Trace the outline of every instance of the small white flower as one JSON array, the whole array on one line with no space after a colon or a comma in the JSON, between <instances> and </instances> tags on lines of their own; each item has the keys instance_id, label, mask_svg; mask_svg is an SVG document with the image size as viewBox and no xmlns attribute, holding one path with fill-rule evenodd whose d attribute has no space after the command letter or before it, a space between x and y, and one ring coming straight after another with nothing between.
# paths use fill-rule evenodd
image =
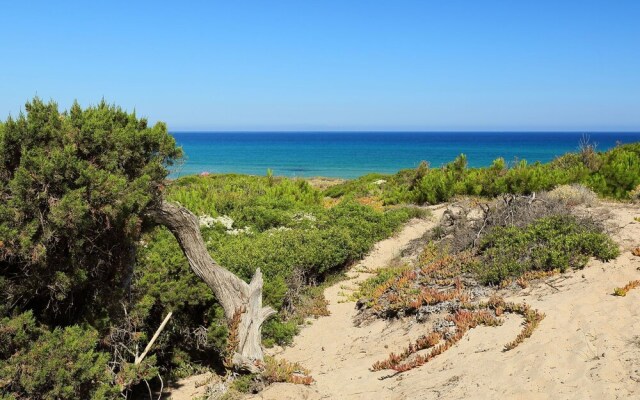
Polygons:
<instances>
[{"instance_id":1,"label":"small white flower","mask_svg":"<svg viewBox=\"0 0 640 400\"><path fill-rule=\"evenodd\" d=\"M206 227L211 228L216 224L220 224L224 226L228 230L232 229L234 223L233 219L228 216L224 215L214 218L208 215L204 215L199 217L199 225L202 227Z\"/></svg>"},{"instance_id":2,"label":"small white flower","mask_svg":"<svg viewBox=\"0 0 640 400\"><path fill-rule=\"evenodd\" d=\"M278 232L291 231L292 229L288 227L284 226L277 226L279 227L270 228L270 229L265 232L267 232L269 236L273 236L274 234Z\"/></svg>"},{"instance_id":3,"label":"small white flower","mask_svg":"<svg viewBox=\"0 0 640 400\"><path fill-rule=\"evenodd\" d=\"M251 227L247 226L243 227L245 228L240 229L238 228L230 230L227 230L226 234L237 236L235 235L244 234L252 234L252 232Z\"/></svg>"},{"instance_id":4,"label":"small white flower","mask_svg":"<svg viewBox=\"0 0 640 400\"><path fill-rule=\"evenodd\" d=\"M301 221L306 220L314 222L318 219L313 215L309 213L296 213L295 215L294 213L293 219L297 221Z\"/></svg>"}]
</instances>

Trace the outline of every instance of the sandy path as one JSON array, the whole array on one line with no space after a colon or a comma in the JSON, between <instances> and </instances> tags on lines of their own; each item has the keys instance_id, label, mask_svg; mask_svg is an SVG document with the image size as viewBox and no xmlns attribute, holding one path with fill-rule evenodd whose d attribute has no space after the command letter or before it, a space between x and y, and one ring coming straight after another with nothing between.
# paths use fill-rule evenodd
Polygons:
<instances>
[{"instance_id":1,"label":"sandy path","mask_svg":"<svg viewBox=\"0 0 640 400\"><path fill-rule=\"evenodd\" d=\"M592 261L587 268L555 277L520 292L513 300L524 300L548 315L533 335L512 352L502 352L503 345L513 339L520 330L520 318L508 317L504 325L496 328L481 327L471 330L456 346L426 365L395 377L380 380L389 372L371 373L367 367L391 351L396 351L424 331L424 327L406 322L386 323L381 320L362 328L353 327L354 303L344 302L342 282L326 290L331 316L315 320L296 337L293 347L287 348L278 355L291 361L299 361L311 370L316 382L310 387L286 384L272 385L254 399L457 399L464 398L547 399L591 399L640 398L640 289L633 290L625 297L615 297L611 295L614 288L634 279L640 279L640 257L632 256L629 248L640 245L640 224L632 219L640 215L640 208L631 206L607 205L612 213L612 221L618 228L614 235L624 252L618 259L608 263ZM358 265L372 268L384 267L410 239L421 235L433 222L414 221L395 237L381 242L372 253ZM348 286L365 278L363 274L352 272Z\"/></svg>"},{"instance_id":2,"label":"sandy path","mask_svg":"<svg viewBox=\"0 0 640 400\"><path fill-rule=\"evenodd\" d=\"M432 207L432 216L427 219L415 219L406 224L400 232L392 237L377 243L374 248L366 257L351 268L347 275L350 279L339 283L325 290L324 294L329 303L330 316L312 321L312 325L304 328L295 339L294 347L287 348L278 355L292 361L301 361L305 367L312 369L314 377L318 382L328 382L339 377L345 369L352 369L361 364L364 368L359 368L361 377L371 378L366 368L370 363L359 357L341 357L340 354L367 354L366 348L372 343L362 341L365 337L377 341L383 336L389 336L385 342L381 341L375 351L369 351L369 358L377 357L384 345L401 345L408 339L396 330L396 325L391 329L381 321L377 321L374 325L361 329L353 327L352 319L355 314L354 302L346 302L346 296L351 290L345 286L355 289L358 283L373 275L355 271L365 268L371 270L387 266L413 240L421 237L438 222L446 206ZM167 390L165 397L174 400L185 400L204 395L207 387L201 383L206 381L209 374L203 374L180 380L177 385ZM319 398L317 394L311 393L309 388L298 385L276 385L271 386L265 398L276 399L298 399L310 397ZM339 393L344 390L349 390L350 378L346 377L337 389ZM342 358L341 362L336 362L336 358ZM340 396L333 398L344 398Z\"/></svg>"},{"instance_id":3,"label":"sandy path","mask_svg":"<svg viewBox=\"0 0 640 400\"><path fill-rule=\"evenodd\" d=\"M394 348L421 334L420 326L413 324L415 329L404 323L389 324L380 320L361 329L353 325L353 318L356 314L355 303L347 300L346 296L361 282L373 274L358 272L364 269L373 270L387 266L412 240L417 239L434 226L440 218L445 208L441 206L433 209L433 215L428 219L423 220L417 219L411 221L396 235L378 243L370 253L347 273L349 280L341 282L326 289L324 293L329 305L330 316L313 320L312 325L304 328L294 341L294 345L285 349L276 356L299 362L312 371L313 376L317 383L310 388L292 387L294 385L274 385L256 397L265 399L330 398L340 399L359 398L379 398L381 389L389 390L393 382L389 381L384 382L377 379L380 374L372 374L367 368L390 348Z\"/></svg>"}]
</instances>

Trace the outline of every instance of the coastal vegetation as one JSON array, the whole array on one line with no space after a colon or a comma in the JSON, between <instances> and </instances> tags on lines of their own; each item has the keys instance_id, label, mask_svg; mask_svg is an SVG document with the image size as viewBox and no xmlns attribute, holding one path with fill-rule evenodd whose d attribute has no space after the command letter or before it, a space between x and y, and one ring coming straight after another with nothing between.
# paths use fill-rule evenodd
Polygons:
<instances>
[{"instance_id":1,"label":"coastal vegetation","mask_svg":"<svg viewBox=\"0 0 640 400\"><path fill-rule=\"evenodd\" d=\"M235 357L250 335L261 357L261 346L288 345L307 317L328 315L322 286L338 278L343 269L366 254L376 242L393 234L408 220L428 213L414 204L437 204L461 195L481 196L481 213L472 218L469 209L457 210L432 232L415 269L405 265L386 269L360 288L362 313L385 318L406 315L424 316L427 310L453 310L445 321L457 331L436 330L401 353L374 367L404 370L418 366L450 347L475 325L499 325L502 312L520 314L526 320L521 334L506 348L512 348L531 334L544 315L523 304L508 303L497 297L487 302L477 301L478 287L507 285L534 275L583 267L590 256L608 261L619 253L598 222L572 213L571 207L595 201L595 195L631 201L640 189L640 144L622 145L603 153L586 144L580 153L568 154L548 164L518 162L510 167L500 158L487 168L468 168L464 155L442 168L430 168L427 163L394 175L371 174L321 191L304 180L275 177L270 170L263 176L205 174L168 180L168 168L183 156L162 122L150 127L146 120L104 102L84 109L75 103L68 112L60 112L56 104L35 99L26 105L26 113L0 123L0 399L113 398L139 394L164 385L164 381L211 369L224 373L252 372L236 381L238 389L246 388L259 374L265 382L312 383L309 372L299 365L256 356L249 365ZM432 347L431 357L411 358L412 353ZM219 278L227 283L223 291L218 285ZM547 194L539 193L569 183Z\"/></svg>"},{"instance_id":2,"label":"coastal vegetation","mask_svg":"<svg viewBox=\"0 0 640 400\"><path fill-rule=\"evenodd\" d=\"M323 315L326 311L318 284L325 281L347 264L365 254L375 242L390 235L405 221L416 214L413 208L399 208L382 213L353 201L343 202L331 208L324 208L319 192L303 180L233 175L187 176L174 182L167 189L167 197L186 205L200 215L202 235L209 251L221 264L244 279L249 280L258 267L264 274L264 302L279 312L266 322L263 329L264 345L289 344L306 316ZM190 273L189 266L172 236L166 228L158 227L142 236L143 245L139 252L133 283L135 293L134 310L152 331L162 316L172 309L179 317L180 332L155 349L167 351L166 365L181 376L192 372L193 365L221 365L220 355L228 336L227 324L214 297L208 292L206 286Z\"/></svg>"},{"instance_id":3,"label":"coastal vegetation","mask_svg":"<svg viewBox=\"0 0 640 400\"><path fill-rule=\"evenodd\" d=\"M149 127L146 121L104 102L85 109L76 104L67 112L59 112L56 104L35 99L26 105L26 113L0 123L0 392L3 398L111 398L146 389L147 382L161 383L163 377L188 375L202 368L221 368L237 349L228 344L239 332L221 301L183 255L187 243L176 225L166 219L196 213L196 231L209 254L242 282L264 273L264 288L259 300L278 312L264 327L265 344L290 342L304 316L326 312L315 284L367 252L375 242L389 235L416 213L414 207L380 211L354 201L345 201L328 208L323 205L322 195L305 181L272 177L222 176L187 177L175 182L167 181L168 167L179 159L182 153L162 123ZM142 351L169 313L173 315L146 357Z\"/></svg>"},{"instance_id":4,"label":"coastal vegetation","mask_svg":"<svg viewBox=\"0 0 640 400\"><path fill-rule=\"evenodd\" d=\"M129 354L123 354L114 339L121 336L143 336L143 332L129 331L124 335L119 332L129 315L126 301L129 296L137 240L143 228L145 210L160 198L167 168L182 154L162 123L150 127L145 120L105 103L84 110L76 103L68 112L59 113L56 104L34 99L25 106L26 113L0 124L0 316L0 342L3 348L0 358L0 393L7 398L111 398L121 390L156 375L155 357L151 356L137 364Z\"/></svg>"},{"instance_id":5,"label":"coastal vegetation","mask_svg":"<svg viewBox=\"0 0 640 400\"><path fill-rule=\"evenodd\" d=\"M398 353L392 352L386 359L373 363L372 371L388 369L404 372L427 363L462 339L467 331L480 325L497 326L503 323L502 315L506 313L519 314L524 320L521 332L511 341L504 344L504 351L512 350L530 337L545 315L526 304L505 301L498 290L513 287L527 288L529 280L541 278L570 269L583 269L591 256L607 262L620 254L618 245L606 235L603 225L592 218L576 212L575 207L593 201L586 188L574 188L531 196L506 196L501 199L484 202L463 201L449 205L440 223L428 236L417 262L383 269L363 283L353 297L357 298L360 309L358 320L362 323L372 318L414 317L420 323L430 323L432 329ZM637 281L615 291L615 295L622 296L637 285Z\"/></svg>"},{"instance_id":6,"label":"coastal vegetation","mask_svg":"<svg viewBox=\"0 0 640 400\"><path fill-rule=\"evenodd\" d=\"M525 195L546 190L551 190L559 185L581 184L591 189L600 196L620 200L628 200L637 199L640 192L640 143L623 144L603 152L596 151L595 146L585 141L578 152L565 154L548 163L529 163L525 160L515 160L509 163L502 158L495 159L491 166L482 168L469 168L466 155L462 154L453 161L441 167L432 167L425 160L415 169L402 170L393 175L370 174L327 189L324 194L331 197L377 197L386 205L406 203L425 204L436 204L448 201L459 195L477 196L491 198L504 194L520 194Z\"/></svg>"},{"instance_id":7,"label":"coastal vegetation","mask_svg":"<svg viewBox=\"0 0 640 400\"><path fill-rule=\"evenodd\" d=\"M572 215L554 215L534 220L531 224L522 228L514 226L496 227L488 234L484 236L478 246L479 258L471 267L483 283L497 284L509 278L517 278L528 273L542 271L557 271L564 272L570 268L583 268L591 256L606 261L619 256L618 246L598 227L585 220L580 220Z\"/></svg>"}]
</instances>

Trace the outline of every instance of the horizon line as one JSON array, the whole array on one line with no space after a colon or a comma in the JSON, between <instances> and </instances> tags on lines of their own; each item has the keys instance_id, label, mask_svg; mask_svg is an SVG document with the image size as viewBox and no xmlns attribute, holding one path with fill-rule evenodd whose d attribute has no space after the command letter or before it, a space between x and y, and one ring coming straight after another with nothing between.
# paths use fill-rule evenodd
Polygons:
<instances>
[{"instance_id":1,"label":"horizon line","mask_svg":"<svg viewBox=\"0 0 640 400\"><path fill-rule=\"evenodd\" d=\"M608 133L633 134L640 134L640 129L636 130L365 130L293 130L289 129L277 130L221 130L217 129L213 130L201 130L179 129L171 130L170 128L169 133L201 133L205 134L210 133L535 133L581 133L587 135L591 134Z\"/></svg>"}]
</instances>

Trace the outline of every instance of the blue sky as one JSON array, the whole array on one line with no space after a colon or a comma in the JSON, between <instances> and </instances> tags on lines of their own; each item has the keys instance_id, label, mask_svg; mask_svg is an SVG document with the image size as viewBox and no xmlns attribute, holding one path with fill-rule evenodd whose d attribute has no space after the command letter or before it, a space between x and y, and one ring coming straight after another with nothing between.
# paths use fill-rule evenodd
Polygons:
<instances>
[{"instance_id":1,"label":"blue sky","mask_svg":"<svg viewBox=\"0 0 640 400\"><path fill-rule=\"evenodd\" d=\"M56 100L65 109L76 98L84 105L96 103L103 97L152 120L166 120L171 130L581 130L640 130L640 1L455 1L345 1L238 1L190 2L35 2L3 1L0 22L0 118L17 114L33 95Z\"/></svg>"}]
</instances>

